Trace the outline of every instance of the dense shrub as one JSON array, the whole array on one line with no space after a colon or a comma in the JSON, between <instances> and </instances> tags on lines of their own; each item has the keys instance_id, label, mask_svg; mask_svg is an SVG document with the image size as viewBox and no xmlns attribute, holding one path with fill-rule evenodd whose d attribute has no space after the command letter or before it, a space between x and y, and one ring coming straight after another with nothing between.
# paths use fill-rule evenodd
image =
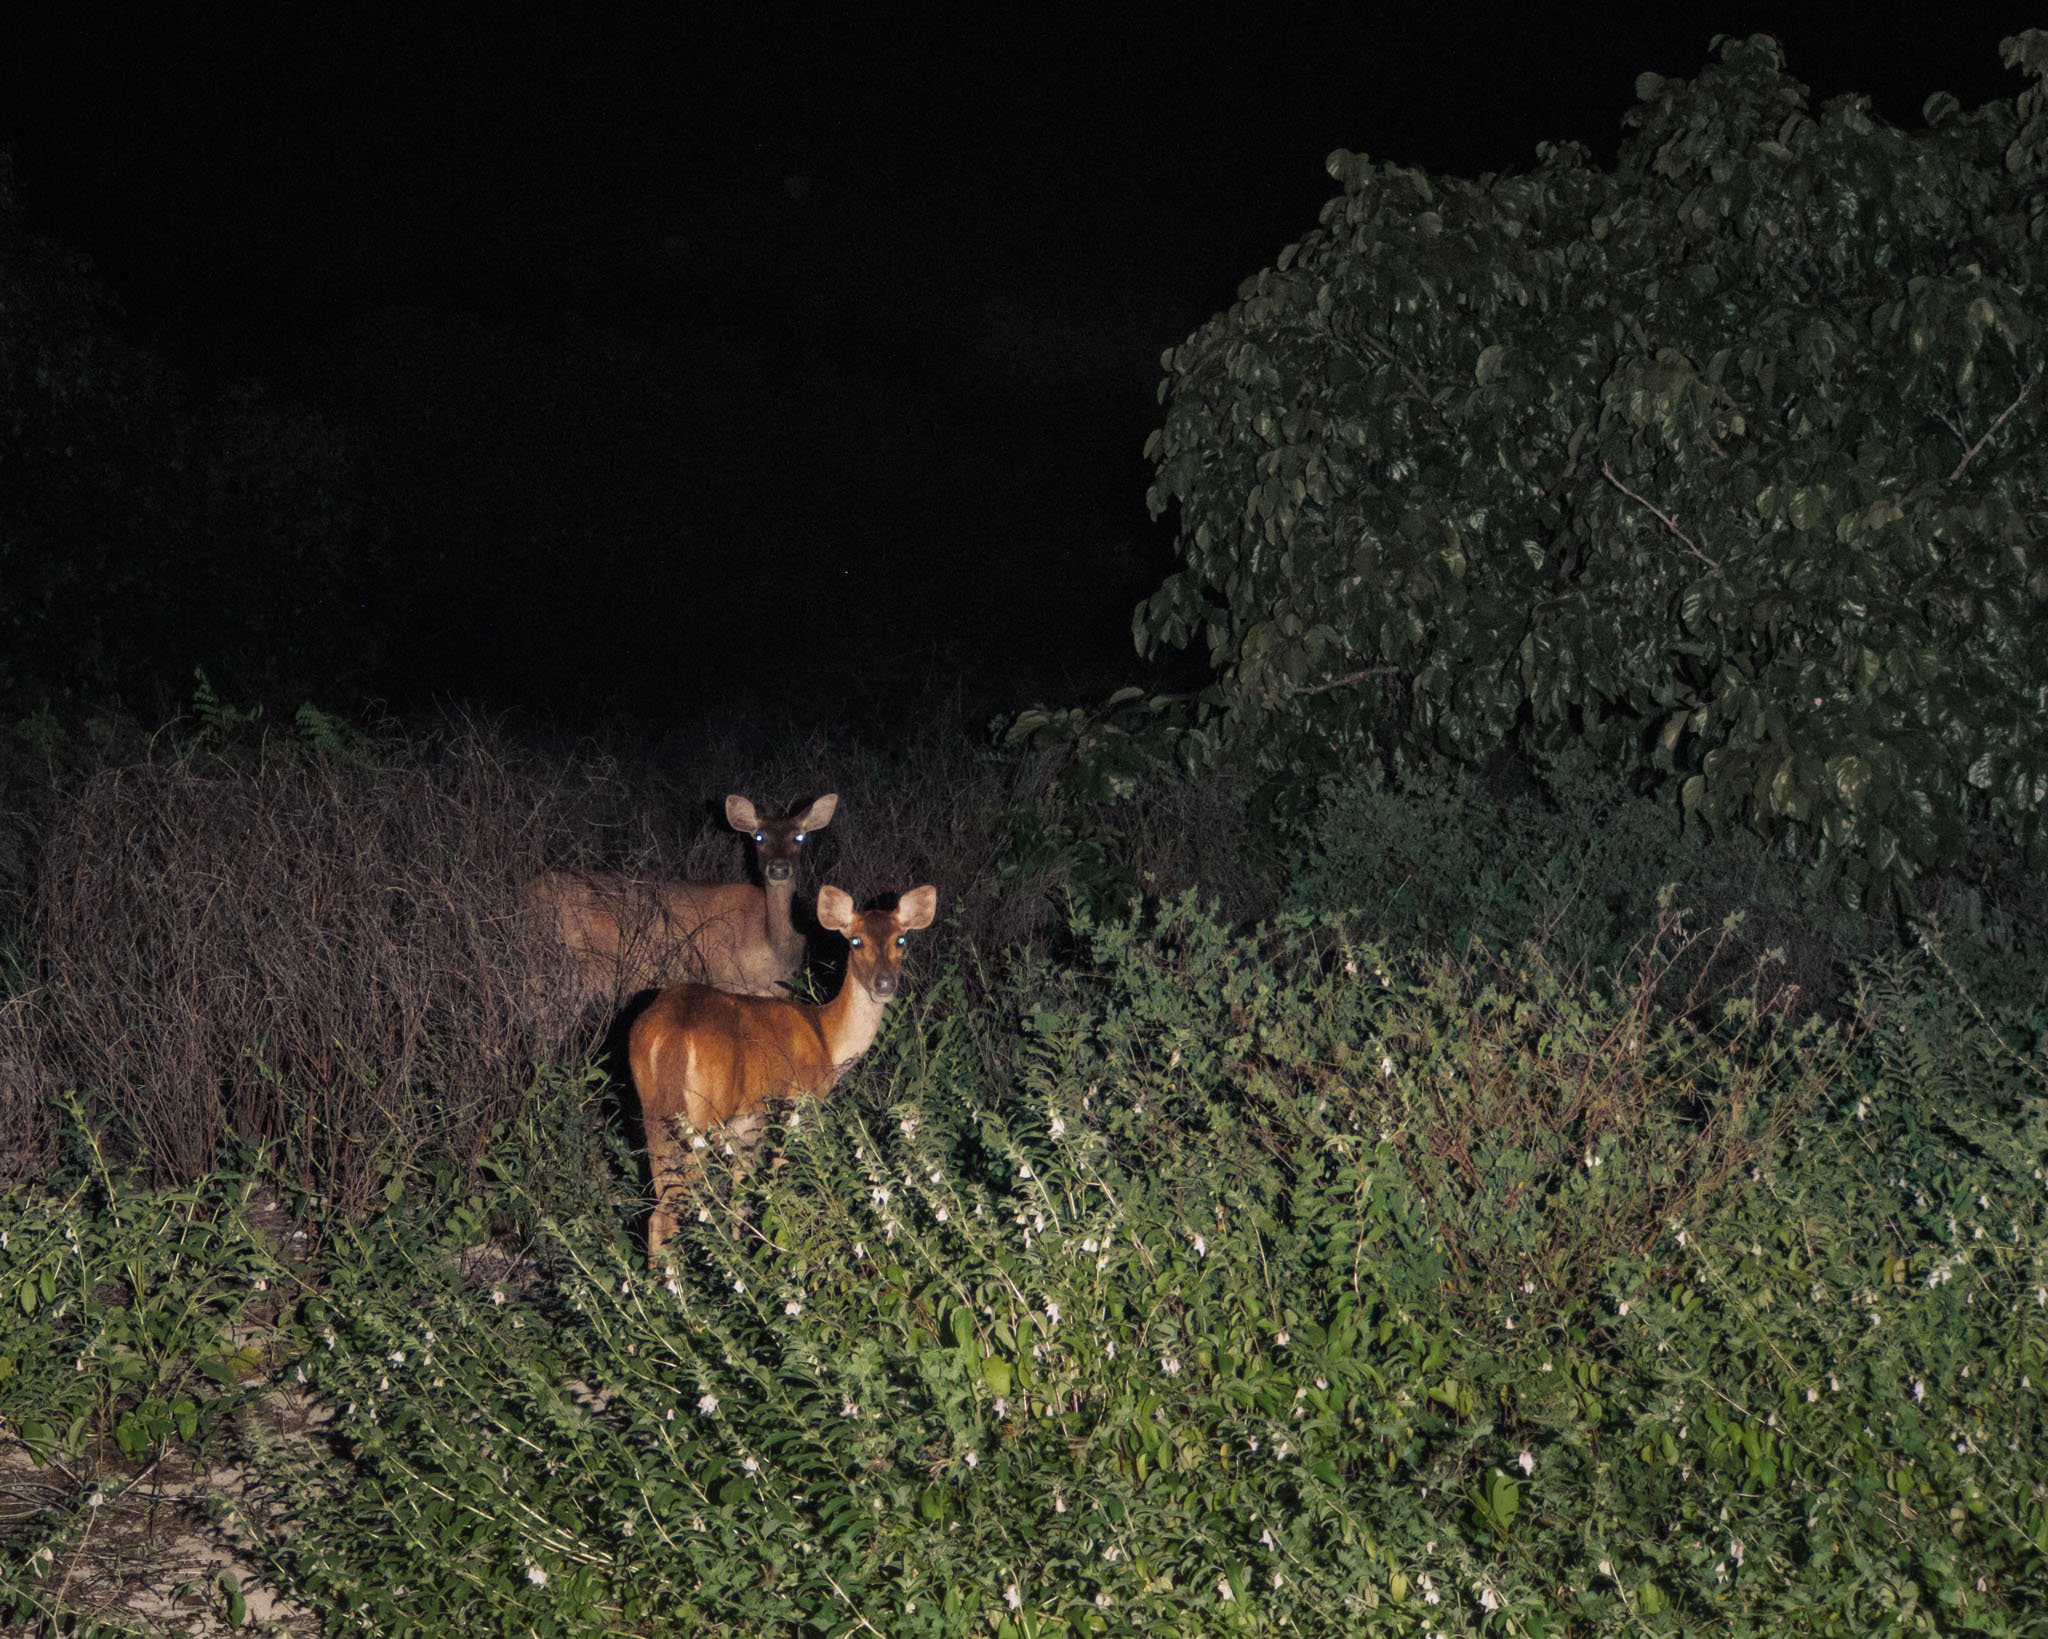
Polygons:
<instances>
[{"instance_id":1,"label":"dense shrub","mask_svg":"<svg viewBox=\"0 0 2048 1639\"><path fill-rule=\"evenodd\" d=\"M34 989L21 1000L11 1050L34 1057L43 1083L78 1089L111 1154L167 1180L191 1180L221 1164L236 1143L283 1146L302 1186L362 1207L377 1184L425 1155L471 1160L517 1106L535 1059L581 1055L589 1040L559 1002L552 945L524 936L520 886L538 872L562 819L553 789L473 737L381 756L375 750L315 752L280 744L245 760L194 750L89 776L50 819L33 926Z\"/></svg>"},{"instance_id":2,"label":"dense shrub","mask_svg":"<svg viewBox=\"0 0 2048 1639\"><path fill-rule=\"evenodd\" d=\"M1314 229L1241 287L1238 301L1165 356L1165 425L1152 436L1154 512L1176 509L1183 567L1137 613L1142 649L1200 641L1217 670L1201 735L1293 777L1374 751L1411 765L1478 756L1511 737L1537 753L1582 741L1619 777L1654 776L1711 824L1807 838L1854 895L1964 856L1973 821L2043 862L2048 746L2039 699L2048 687L2048 569L2038 528L2048 473L2042 396L2048 269L2039 205L2048 181L2048 34L2033 30L2002 48L2030 82L2015 100L1968 112L1937 95L1923 132L1894 130L1849 96L1812 113L1771 40L1730 41L1692 84L1645 75L1616 168L1597 170L1576 147L1545 147L1530 173L1444 180L1339 150L1329 168L1343 188Z\"/></svg>"},{"instance_id":3,"label":"dense shrub","mask_svg":"<svg viewBox=\"0 0 2048 1639\"><path fill-rule=\"evenodd\" d=\"M538 1077L475 1161L396 1171L370 1218L298 1196L312 1235L279 1261L253 1226L254 1178L148 1194L81 1140L49 1188L14 1193L0 1247L0 1433L54 1468L0 1547L28 1572L4 1595L24 1622L85 1608L89 1543L131 1500L86 1462L98 1448L146 1473L163 1456L232 1461L212 1493L270 1583L338 1626L426 1632L1222 1632L1863 1631L1901 1621L2012 1631L2048 1596L2048 1511L2040 1498L2048 1238L2037 1171L2048 1130L2040 971L1959 928L1867 970L1833 1026L1789 1015L1772 961L1718 966L1711 1000L1683 976L1696 946L1673 910L1618 961L1563 960L1537 935L1496 941L1456 915L1513 916L1543 896L1508 872L1490 896L1417 880L1411 902L1443 912L1440 934L1401 939L1324 910L1237 932L1187 898L1005 953L933 940L875 1051L827 1106L792 1112L744 1175L718 1159L672 1270L648 1277L633 1223L643 1181L580 1077ZM931 835L907 800L874 857L857 830L836 865L890 879ZM621 822L601 852L622 860L636 804L598 783L586 805ZM246 1371L312 1399L286 1421ZM1989 997L1964 977L2002 962L2018 971ZM1453 838L1411 869L1465 870Z\"/></svg>"},{"instance_id":4,"label":"dense shrub","mask_svg":"<svg viewBox=\"0 0 2048 1639\"><path fill-rule=\"evenodd\" d=\"M311 710L285 735L201 685L193 715L158 742L109 726L104 750L63 743L33 795L32 856L6 898L27 907L0 954L20 953L20 990L0 1009L0 1176L33 1176L51 1161L57 1093L80 1089L114 1153L167 1179L195 1179L241 1142L288 1145L306 1184L361 1202L419 1158L469 1159L521 1106L534 1062L579 1063L608 1023L579 1013L552 942L524 916L520 888L542 870L572 865L641 879L734 880L745 855L716 805L732 789L774 805L837 789L842 806L817 843L810 874L868 900L926 879L942 885L943 925L925 947L940 957L956 939L990 951L1047 940L1063 928L1069 897L1103 897L1120 910L1138 890L1169 891L1211 871L1245 914L1273 895L1274 869L1248 856L1243 807L1226 787L1166 781L1108 815L1107 843L1084 855L1073 845L1072 808L1033 758L1003 758L938 722L886 750L818 735L769 750L738 735L628 754L587 745L522 750L500 732L456 721L437 733L362 736ZM829 989L836 942L821 940L819 982Z\"/></svg>"},{"instance_id":5,"label":"dense shrub","mask_svg":"<svg viewBox=\"0 0 2048 1639\"><path fill-rule=\"evenodd\" d=\"M264 1442L263 1466L312 1528L270 1541L280 1572L341 1620L458 1631L684 1624L699 1632L1062 1632L1472 1632L1494 1611L1523 1631L1658 1618L1689 1629L1855 1631L1923 1606L1998 1623L2045 1592L2041 1510L2024 1483L2042 1438L2040 1337L2028 1319L2044 1246L2040 1201L2015 1143L1866 1152L1856 1107L1925 1108L1891 1059L1737 1006L1711 1040L1647 1018L1638 991L1583 998L1479 965L1396 958L1305 922L1249 942L1181 905L1151 930L1095 929L1081 969L1063 977L1028 962L1003 984L1011 1016L963 1011L957 981L923 982L855 1089L779 1133L785 1169L715 1183L668 1279L648 1279L618 1225L537 1220L529 1260L512 1266L477 1252L489 1203L388 1219L351 1247L317 1311L304 1369L345 1412L348 1460ZM1899 1214L1900 1178L1928 1209Z\"/></svg>"}]
</instances>

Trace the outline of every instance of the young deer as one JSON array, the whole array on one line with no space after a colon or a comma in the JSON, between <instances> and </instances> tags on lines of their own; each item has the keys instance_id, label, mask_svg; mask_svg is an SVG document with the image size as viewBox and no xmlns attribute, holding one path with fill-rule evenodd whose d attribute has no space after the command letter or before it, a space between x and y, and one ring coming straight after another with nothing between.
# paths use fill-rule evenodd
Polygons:
<instances>
[{"instance_id":1,"label":"young deer","mask_svg":"<svg viewBox=\"0 0 2048 1639\"><path fill-rule=\"evenodd\" d=\"M730 826L751 837L764 885L634 881L628 878L572 872L549 873L530 887L529 899L550 916L575 965L577 988L585 1001L600 1000L613 1007L640 990L688 979L751 995L775 995L801 964L806 942L791 920L797 859L808 834L828 825L836 810L837 794L826 794L787 819L763 820L745 796L728 795L724 809Z\"/></svg>"},{"instance_id":2,"label":"young deer","mask_svg":"<svg viewBox=\"0 0 2048 1639\"><path fill-rule=\"evenodd\" d=\"M821 887L816 908L820 924L846 936L851 951L844 981L833 1001L817 1006L778 996L740 996L695 983L664 989L642 1012L629 1033L629 1068L639 1100L655 1202L647 1230L650 1268L677 1226L679 1207L695 1180L699 1136L721 1123L732 1125L740 1143L754 1140L767 1101L823 1096L872 1044L886 1005L898 992L908 932L927 927L936 915L937 889L926 884L903 894L894 910L856 913L850 896L834 886Z\"/></svg>"}]
</instances>

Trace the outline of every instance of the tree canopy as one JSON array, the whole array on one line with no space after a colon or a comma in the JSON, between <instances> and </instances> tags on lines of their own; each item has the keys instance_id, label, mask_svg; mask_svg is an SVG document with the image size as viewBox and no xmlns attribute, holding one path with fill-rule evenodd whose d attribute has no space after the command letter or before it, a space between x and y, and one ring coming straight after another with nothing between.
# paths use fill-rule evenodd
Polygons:
<instances>
[{"instance_id":1,"label":"tree canopy","mask_svg":"<svg viewBox=\"0 0 2048 1639\"><path fill-rule=\"evenodd\" d=\"M1643 75L1617 165L1603 170L1576 146L1543 146L1531 172L1447 180L1340 150L1328 162L1341 189L1312 231L1240 286L1238 300L1163 358L1165 422L1149 439L1155 515L1176 510L1181 567L1136 612L1141 650L1201 641L1214 668L1204 732L1278 766L1377 754L1408 762L1474 757L1512 739L1539 753L1584 740L1622 777L1655 778L1709 824L1806 833L1855 893L1958 858L1976 821L2042 855L2048 778L2048 463L2042 377L2048 261L2048 31L2005 41L2003 59L2032 82L2016 98L1969 111L1937 94L1915 132L1890 127L1852 96L1813 109L1770 38L1726 39L1694 82Z\"/></svg>"}]
</instances>

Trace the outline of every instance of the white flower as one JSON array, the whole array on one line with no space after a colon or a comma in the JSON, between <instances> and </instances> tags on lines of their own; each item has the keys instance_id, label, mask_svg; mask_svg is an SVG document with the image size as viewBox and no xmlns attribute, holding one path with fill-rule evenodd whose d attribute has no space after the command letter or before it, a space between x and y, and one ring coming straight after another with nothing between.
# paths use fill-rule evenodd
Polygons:
<instances>
[{"instance_id":1,"label":"white flower","mask_svg":"<svg viewBox=\"0 0 2048 1639\"><path fill-rule=\"evenodd\" d=\"M1532 1476L1536 1465L1532 1452L1525 1449L1520 1454L1517 1461L1526 1476Z\"/></svg>"},{"instance_id":2,"label":"white flower","mask_svg":"<svg viewBox=\"0 0 2048 1639\"><path fill-rule=\"evenodd\" d=\"M1060 1308L1056 1301L1048 1300L1043 1307L1049 1324L1056 1325L1060 1319Z\"/></svg>"},{"instance_id":3,"label":"white flower","mask_svg":"<svg viewBox=\"0 0 2048 1639\"><path fill-rule=\"evenodd\" d=\"M1021 1609L1021 1592L1017 1583L1010 1583L1005 1590L1005 1603L1012 1611Z\"/></svg>"},{"instance_id":4,"label":"white flower","mask_svg":"<svg viewBox=\"0 0 2048 1639\"><path fill-rule=\"evenodd\" d=\"M1198 1257L1206 1257L1207 1250L1205 1238L1199 1234L1192 1236L1192 1247Z\"/></svg>"},{"instance_id":5,"label":"white flower","mask_svg":"<svg viewBox=\"0 0 2048 1639\"><path fill-rule=\"evenodd\" d=\"M106 1506L106 1498L103 1491L95 1489L90 1495L88 1501L90 1507L96 1509Z\"/></svg>"},{"instance_id":6,"label":"white flower","mask_svg":"<svg viewBox=\"0 0 2048 1639\"><path fill-rule=\"evenodd\" d=\"M1025 1162L1020 1164L1018 1174L1019 1178L1025 1180L1033 1179L1034 1175L1029 1163Z\"/></svg>"},{"instance_id":7,"label":"white flower","mask_svg":"<svg viewBox=\"0 0 2048 1639\"><path fill-rule=\"evenodd\" d=\"M1631 1306L1627 1300L1623 1300L1618 1303L1618 1312L1621 1317L1627 1317Z\"/></svg>"},{"instance_id":8,"label":"white flower","mask_svg":"<svg viewBox=\"0 0 2048 1639\"><path fill-rule=\"evenodd\" d=\"M1234 1594L1227 1578L1219 1578L1217 1589L1219 1600L1223 1602L1231 1602L1234 1598Z\"/></svg>"},{"instance_id":9,"label":"white flower","mask_svg":"<svg viewBox=\"0 0 2048 1639\"><path fill-rule=\"evenodd\" d=\"M871 1203L878 1207L886 1206L891 1198L891 1190L886 1186L877 1186L871 1190Z\"/></svg>"},{"instance_id":10,"label":"white flower","mask_svg":"<svg viewBox=\"0 0 2048 1639\"><path fill-rule=\"evenodd\" d=\"M743 1294L746 1290L744 1279L740 1277L735 1277L733 1283L732 1289L737 1294Z\"/></svg>"},{"instance_id":11,"label":"white flower","mask_svg":"<svg viewBox=\"0 0 2048 1639\"><path fill-rule=\"evenodd\" d=\"M793 1299L785 1303L784 1311L786 1315L793 1317L801 1315L804 1306L800 1300Z\"/></svg>"},{"instance_id":12,"label":"white flower","mask_svg":"<svg viewBox=\"0 0 2048 1639\"><path fill-rule=\"evenodd\" d=\"M1426 1604L1433 1606L1440 1604L1442 1596L1431 1575L1425 1571L1418 1578L1418 1585L1422 1592Z\"/></svg>"},{"instance_id":13,"label":"white flower","mask_svg":"<svg viewBox=\"0 0 2048 1639\"><path fill-rule=\"evenodd\" d=\"M749 1455L743 1460L742 1467L748 1475L756 1475L759 1470L758 1460L753 1455Z\"/></svg>"},{"instance_id":14,"label":"white flower","mask_svg":"<svg viewBox=\"0 0 2048 1639\"><path fill-rule=\"evenodd\" d=\"M1392 1078L1395 1073L1395 1064L1390 1055L1383 1055L1382 1068L1383 1077Z\"/></svg>"},{"instance_id":15,"label":"white flower","mask_svg":"<svg viewBox=\"0 0 2048 1639\"><path fill-rule=\"evenodd\" d=\"M1277 1346L1284 1347L1288 1346L1291 1340L1289 1331L1284 1328L1276 1333L1275 1341Z\"/></svg>"},{"instance_id":16,"label":"white flower","mask_svg":"<svg viewBox=\"0 0 2048 1639\"><path fill-rule=\"evenodd\" d=\"M536 1586L546 1586L548 1579L546 1573L537 1564L529 1563L526 1568L525 1574L528 1582Z\"/></svg>"},{"instance_id":17,"label":"white flower","mask_svg":"<svg viewBox=\"0 0 2048 1639\"><path fill-rule=\"evenodd\" d=\"M936 1209L935 1214L936 1221L942 1224L949 1222L949 1210L942 1205Z\"/></svg>"},{"instance_id":18,"label":"white flower","mask_svg":"<svg viewBox=\"0 0 2048 1639\"><path fill-rule=\"evenodd\" d=\"M1097 1608L1107 1610L1111 1602L1109 1594L1105 1591L1098 1591L1094 1596L1094 1602Z\"/></svg>"},{"instance_id":19,"label":"white flower","mask_svg":"<svg viewBox=\"0 0 2048 1639\"><path fill-rule=\"evenodd\" d=\"M1489 1613L1493 1613L1499 1609L1499 1600L1497 1595L1490 1587L1482 1585L1479 1591L1478 1599L1482 1609Z\"/></svg>"},{"instance_id":20,"label":"white flower","mask_svg":"<svg viewBox=\"0 0 2048 1639\"><path fill-rule=\"evenodd\" d=\"M701 1396L697 1404L697 1408L701 1414L708 1417L716 1414L719 1408L720 1402L715 1395L707 1393Z\"/></svg>"},{"instance_id":21,"label":"white flower","mask_svg":"<svg viewBox=\"0 0 2048 1639\"><path fill-rule=\"evenodd\" d=\"M964 1462L970 1470L978 1468L979 1459L978 1453L970 1449L964 1453Z\"/></svg>"},{"instance_id":22,"label":"white flower","mask_svg":"<svg viewBox=\"0 0 2048 1639\"><path fill-rule=\"evenodd\" d=\"M1051 1138L1056 1141L1064 1137L1066 1130L1066 1125L1062 1116L1055 1115L1050 1123L1049 1132Z\"/></svg>"},{"instance_id":23,"label":"white flower","mask_svg":"<svg viewBox=\"0 0 2048 1639\"><path fill-rule=\"evenodd\" d=\"M857 1418L859 1409L855 1402L850 1397L843 1400L841 1411L842 1418Z\"/></svg>"},{"instance_id":24,"label":"white flower","mask_svg":"<svg viewBox=\"0 0 2048 1639\"><path fill-rule=\"evenodd\" d=\"M1735 1539L1730 1542L1729 1556L1735 1564L1739 1568L1743 1562L1746 1550L1745 1545L1740 1539Z\"/></svg>"},{"instance_id":25,"label":"white flower","mask_svg":"<svg viewBox=\"0 0 2048 1639\"><path fill-rule=\"evenodd\" d=\"M1164 1373L1169 1376L1177 1376L1182 1368L1178 1357L1166 1356L1161 1358L1161 1367Z\"/></svg>"},{"instance_id":26,"label":"white flower","mask_svg":"<svg viewBox=\"0 0 2048 1639\"><path fill-rule=\"evenodd\" d=\"M1066 1511L1066 1505L1063 1494L1057 1486L1054 1493L1054 1509L1056 1514L1063 1515Z\"/></svg>"},{"instance_id":27,"label":"white flower","mask_svg":"<svg viewBox=\"0 0 2048 1639\"><path fill-rule=\"evenodd\" d=\"M1924 1403L1926 1392L1924 1379L1916 1379L1912 1391L1912 1396L1916 1403Z\"/></svg>"},{"instance_id":28,"label":"white flower","mask_svg":"<svg viewBox=\"0 0 2048 1639\"><path fill-rule=\"evenodd\" d=\"M863 1242L855 1242L852 1249L856 1260L864 1260L867 1256L867 1250Z\"/></svg>"},{"instance_id":29,"label":"white flower","mask_svg":"<svg viewBox=\"0 0 2048 1639\"><path fill-rule=\"evenodd\" d=\"M1805 1398L1809 1404L1817 1402L1819 1395L1818 1389L1809 1385L1805 1392Z\"/></svg>"},{"instance_id":30,"label":"white flower","mask_svg":"<svg viewBox=\"0 0 2048 1639\"><path fill-rule=\"evenodd\" d=\"M1603 1557L1598 1564L1598 1572L1604 1577L1613 1578L1615 1573L1611 1559Z\"/></svg>"},{"instance_id":31,"label":"white flower","mask_svg":"<svg viewBox=\"0 0 2048 1639\"><path fill-rule=\"evenodd\" d=\"M405 1364L406 1356L402 1350L394 1350L387 1357L388 1363L394 1366L401 1366Z\"/></svg>"}]
</instances>

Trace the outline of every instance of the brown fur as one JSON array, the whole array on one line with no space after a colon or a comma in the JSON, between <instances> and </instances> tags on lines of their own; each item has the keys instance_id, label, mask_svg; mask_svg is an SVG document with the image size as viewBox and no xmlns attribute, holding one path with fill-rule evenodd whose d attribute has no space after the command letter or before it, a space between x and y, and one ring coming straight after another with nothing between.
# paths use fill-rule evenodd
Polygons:
<instances>
[{"instance_id":1,"label":"brown fur","mask_svg":"<svg viewBox=\"0 0 2048 1639\"><path fill-rule=\"evenodd\" d=\"M827 794L784 820L761 820L748 798L730 794L724 804L729 824L752 838L764 885L663 882L575 872L551 872L529 885L528 900L550 920L575 963L577 988L585 1001L600 1001L613 1008L638 991L687 979L750 995L776 995L801 964L805 944L791 917L796 865L805 835L827 826L836 810L837 794Z\"/></svg>"},{"instance_id":2,"label":"brown fur","mask_svg":"<svg viewBox=\"0 0 2048 1639\"><path fill-rule=\"evenodd\" d=\"M819 924L845 935L851 944L846 979L832 1002L814 1006L780 996L743 996L695 983L666 988L642 1012L630 1032L629 1059L641 1110L655 1203L647 1231L650 1267L677 1225L679 1208L695 1180L694 1146L700 1135L721 1124L737 1128L743 1140L758 1131L763 1106L772 1100L822 1096L873 1043L886 1004L898 991L907 933L930 925L936 911L937 891L927 884L903 895L894 911L855 912L849 895L832 886L821 888L818 901Z\"/></svg>"}]
</instances>

